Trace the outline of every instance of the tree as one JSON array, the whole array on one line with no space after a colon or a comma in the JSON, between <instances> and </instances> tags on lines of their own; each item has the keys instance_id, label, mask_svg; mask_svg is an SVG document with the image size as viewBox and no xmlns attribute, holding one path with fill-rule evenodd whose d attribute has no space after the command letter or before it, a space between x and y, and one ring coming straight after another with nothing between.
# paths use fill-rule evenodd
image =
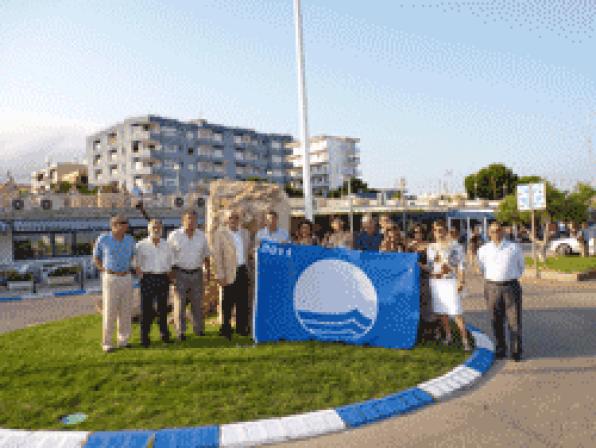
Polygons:
<instances>
[{"instance_id":1,"label":"tree","mask_svg":"<svg viewBox=\"0 0 596 448\"><path fill-rule=\"evenodd\" d=\"M496 163L483 168L476 173L466 176L464 183L467 194L469 198L474 199L479 198L492 200L504 198L508 194L513 192L518 182L518 176L509 168L502 164Z\"/></svg>"},{"instance_id":2,"label":"tree","mask_svg":"<svg viewBox=\"0 0 596 448\"><path fill-rule=\"evenodd\" d=\"M51 184L50 189L50 190L55 192L58 193L67 193L70 191L71 187L72 186L70 182L66 181L61 181L57 183L59 184Z\"/></svg>"},{"instance_id":3,"label":"tree","mask_svg":"<svg viewBox=\"0 0 596 448\"><path fill-rule=\"evenodd\" d=\"M369 187L367 183L361 179L357 177L351 177L350 180L350 185L352 193L362 192L376 193L379 191ZM338 198L342 196L342 193L347 195L348 187L348 181L346 180L339 189L333 190L330 191L327 197L332 198Z\"/></svg>"},{"instance_id":4,"label":"tree","mask_svg":"<svg viewBox=\"0 0 596 448\"><path fill-rule=\"evenodd\" d=\"M250 176L245 180L249 181L262 182L267 182L269 181L265 178L257 176Z\"/></svg>"},{"instance_id":5,"label":"tree","mask_svg":"<svg viewBox=\"0 0 596 448\"><path fill-rule=\"evenodd\" d=\"M293 198L302 198L303 196L303 191L304 190L295 188L289 184L284 185L284 190L288 196L288 197Z\"/></svg>"}]
</instances>

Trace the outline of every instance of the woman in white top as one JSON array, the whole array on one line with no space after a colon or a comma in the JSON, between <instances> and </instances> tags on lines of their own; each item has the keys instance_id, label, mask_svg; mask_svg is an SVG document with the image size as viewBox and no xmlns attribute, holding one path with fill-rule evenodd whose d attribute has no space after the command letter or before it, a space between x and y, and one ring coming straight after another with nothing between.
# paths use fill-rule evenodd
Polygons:
<instances>
[{"instance_id":1,"label":"woman in white top","mask_svg":"<svg viewBox=\"0 0 596 448\"><path fill-rule=\"evenodd\" d=\"M441 219L433 223L433 231L435 238L435 242L430 244L427 249L428 268L430 272L430 284L433 312L440 315L446 336L445 343L450 345L452 338L448 318L453 317L458 326L465 352L471 350L469 340L465 328L460 294L463 289L465 280L464 271L464 251L462 246L449 238L445 224Z\"/></svg>"}]
</instances>

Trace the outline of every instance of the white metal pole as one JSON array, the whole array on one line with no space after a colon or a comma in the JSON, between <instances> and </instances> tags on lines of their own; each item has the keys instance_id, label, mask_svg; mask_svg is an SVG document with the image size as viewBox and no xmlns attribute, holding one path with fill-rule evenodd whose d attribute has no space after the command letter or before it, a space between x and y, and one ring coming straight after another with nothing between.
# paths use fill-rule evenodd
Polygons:
<instances>
[{"instance_id":1,"label":"white metal pole","mask_svg":"<svg viewBox=\"0 0 596 448\"><path fill-rule=\"evenodd\" d=\"M350 232L353 236L354 231L353 212L352 194L351 189L351 177L349 177L348 180L348 189L349 209L349 222Z\"/></svg>"},{"instance_id":2,"label":"white metal pole","mask_svg":"<svg viewBox=\"0 0 596 448\"><path fill-rule=\"evenodd\" d=\"M303 157L303 190L305 206L305 218L313 221L313 202L311 185L310 166L309 141L308 130L306 89L304 63L304 55L302 30L301 0L294 0L295 29L296 51L296 56L298 72L298 85L299 103L300 125L300 136L302 141Z\"/></svg>"}]
</instances>

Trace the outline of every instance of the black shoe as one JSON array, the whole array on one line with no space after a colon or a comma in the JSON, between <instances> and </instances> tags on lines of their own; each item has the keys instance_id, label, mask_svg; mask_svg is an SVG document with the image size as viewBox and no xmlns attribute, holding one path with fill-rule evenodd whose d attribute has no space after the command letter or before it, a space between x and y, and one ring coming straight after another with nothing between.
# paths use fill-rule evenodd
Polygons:
<instances>
[{"instance_id":1,"label":"black shoe","mask_svg":"<svg viewBox=\"0 0 596 448\"><path fill-rule=\"evenodd\" d=\"M229 329L225 328L221 328L219 331L219 335L225 337L229 340L231 341L232 337L232 332L231 328Z\"/></svg>"},{"instance_id":2,"label":"black shoe","mask_svg":"<svg viewBox=\"0 0 596 448\"><path fill-rule=\"evenodd\" d=\"M200 337L205 336L205 332L204 331L200 331L200 332L196 334L196 335Z\"/></svg>"},{"instance_id":3,"label":"black shoe","mask_svg":"<svg viewBox=\"0 0 596 448\"><path fill-rule=\"evenodd\" d=\"M103 349L104 353L113 353L115 351L114 347L110 347Z\"/></svg>"},{"instance_id":4,"label":"black shoe","mask_svg":"<svg viewBox=\"0 0 596 448\"><path fill-rule=\"evenodd\" d=\"M496 357L497 360L501 360L506 358L506 354L504 353L496 353L495 357Z\"/></svg>"},{"instance_id":5,"label":"black shoe","mask_svg":"<svg viewBox=\"0 0 596 448\"><path fill-rule=\"evenodd\" d=\"M249 334L250 334L248 330L243 330L245 331L240 331L237 333L241 336L245 336L244 337L249 336Z\"/></svg>"},{"instance_id":6,"label":"black shoe","mask_svg":"<svg viewBox=\"0 0 596 448\"><path fill-rule=\"evenodd\" d=\"M144 348L148 348L150 345L150 341L148 340L146 341L142 341L141 344Z\"/></svg>"},{"instance_id":7,"label":"black shoe","mask_svg":"<svg viewBox=\"0 0 596 448\"><path fill-rule=\"evenodd\" d=\"M178 341L184 342L182 341L186 341L186 335L182 334L183 335L180 335L178 339L180 340Z\"/></svg>"},{"instance_id":8,"label":"black shoe","mask_svg":"<svg viewBox=\"0 0 596 448\"><path fill-rule=\"evenodd\" d=\"M126 344L118 347L121 348L130 348L133 346L129 343Z\"/></svg>"},{"instance_id":9,"label":"black shoe","mask_svg":"<svg viewBox=\"0 0 596 448\"><path fill-rule=\"evenodd\" d=\"M172 343L172 341L169 335L165 337L162 337L161 339L164 344L168 344Z\"/></svg>"},{"instance_id":10,"label":"black shoe","mask_svg":"<svg viewBox=\"0 0 596 448\"><path fill-rule=\"evenodd\" d=\"M518 362L522 361L522 357L521 353L516 353L512 355L512 359L516 362Z\"/></svg>"}]
</instances>

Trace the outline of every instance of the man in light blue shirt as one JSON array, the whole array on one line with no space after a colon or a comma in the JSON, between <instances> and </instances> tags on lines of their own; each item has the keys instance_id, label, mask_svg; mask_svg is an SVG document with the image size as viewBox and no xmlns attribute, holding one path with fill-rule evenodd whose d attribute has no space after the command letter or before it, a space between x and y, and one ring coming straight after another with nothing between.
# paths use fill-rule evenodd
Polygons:
<instances>
[{"instance_id":1,"label":"man in light blue shirt","mask_svg":"<svg viewBox=\"0 0 596 448\"><path fill-rule=\"evenodd\" d=\"M103 315L102 336L102 349L107 353L112 352L114 348L112 342L115 322L117 322L118 330L118 347L127 347L131 332L131 325L132 315L131 311L133 290L132 289L132 279L130 271L133 258L135 254L135 240L131 235L127 235L128 221L124 215L117 215L111 218L111 232L100 235L94 247L93 258L95 265L102 274L102 311Z\"/></svg>"},{"instance_id":2,"label":"man in light blue shirt","mask_svg":"<svg viewBox=\"0 0 596 448\"><path fill-rule=\"evenodd\" d=\"M258 249L262 241L272 241L276 242L283 243L289 242L289 237L288 232L284 229L278 228L278 214L273 210L269 210L266 214L266 226L262 228L256 233L255 238L255 245Z\"/></svg>"}]
</instances>

